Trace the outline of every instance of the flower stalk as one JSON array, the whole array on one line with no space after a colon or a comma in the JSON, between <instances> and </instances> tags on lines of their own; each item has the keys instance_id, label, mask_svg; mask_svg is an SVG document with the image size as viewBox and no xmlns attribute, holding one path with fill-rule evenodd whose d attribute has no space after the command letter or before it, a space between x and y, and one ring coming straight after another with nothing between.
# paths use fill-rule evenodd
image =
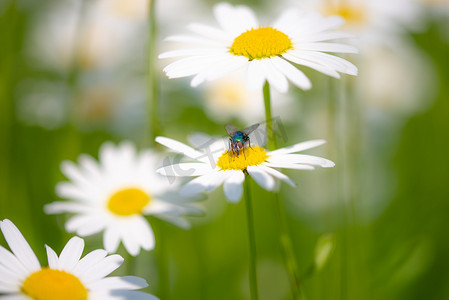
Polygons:
<instances>
[{"instance_id":1,"label":"flower stalk","mask_svg":"<svg viewBox=\"0 0 449 300\"><path fill-rule=\"evenodd\" d=\"M265 118L267 129L266 127L268 138L268 150L272 150L276 149L275 125L273 121L271 109L271 101L270 86L268 82L265 82L263 89L264 106L265 110Z\"/></svg>"},{"instance_id":2,"label":"flower stalk","mask_svg":"<svg viewBox=\"0 0 449 300\"><path fill-rule=\"evenodd\" d=\"M159 110L159 93L157 71L156 67L157 65L157 23L155 5L156 0L149 0L149 7L148 48L147 52L148 56L148 70L147 68L148 78L147 84L148 92L147 100L148 118L148 134L146 135L149 139L150 143L153 143L156 136L160 135Z\"/></svg>"},{"instance_id":3,"label":"flower stalk","mask_svg":"<svg viewBox=\"0 0 449 300\"><path fill-rule=\"evenodd\" d=\"M250 179L246 177L244 191L245 189L245 199L247 219L248 234L249 238L250 258L249 280L250 286L250 294L252 300L258 300L258 295L257 272L257 258L256 245L254 225L254 220L253 215L251 195L250 186Z\"/></svg>"},{"instance_id":4,"label":"flower stalk","mask_svg":"<svg viewBox=\"0 0 449 300\"><path fill-rule=\"evenodd\" d=\"M300 295L300 281L297 264L290 235L288 231L288 226L285 213L279 191L275 193L276 213L278 220L279 237L281 246L283 259L288 272L292 292L294 299L299 299ZM268 142L268 149L276 149L276 144L275 125L273 121L271 109L271 102L270 87L268 82L265 82L263 89L263 93L267 128Z\"/></svg>"}]
</instances>

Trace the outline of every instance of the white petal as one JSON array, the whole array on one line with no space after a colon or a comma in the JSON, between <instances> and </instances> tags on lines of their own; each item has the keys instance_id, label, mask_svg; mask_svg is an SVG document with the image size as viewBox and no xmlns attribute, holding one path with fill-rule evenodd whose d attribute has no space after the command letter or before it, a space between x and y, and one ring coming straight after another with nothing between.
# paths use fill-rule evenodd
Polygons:
<instances>
[{"instance_id":1,"label":"white petal","mask_svg":"<svg viewBox=\"0 0 449 300\"><path fill-rule=\"evenodd\" d=\"M71 238L66 245L62 251L59 257L58 267L63 270L71 272L72 270L80 260L82 253L84 249L84 240L80 238L75 236L76 237Z\"/></svg>"},{"instance_id":2,"label":"white petal","mask_svg":"<svg viewBox=\"0 0 449 300\"><path fill-rule=\"evenodd\" d=\"M207 25L195 23L187 25L189 26L186 27L193 32L202 36L213 40L224 41L232 41L231 38L228 33L224 32L224 31Z\"/></svg>"},{"instance_id":3,"label":"white petal","mask_svg":"<svg viewBox=\"0 0 449 300\"><path fill-rule=\"evenodd\" d=\"M4 248L4 247L0 246L0 265L2 265L6 268L15 273L22 278L24 278L28 276L31 272L25 268L25 267L11 252Z\"/></svg>"},{"instance_id":4,"label":"white petal","mask_svg":"<svg viewBox=\"0 0 449 300\"><path fill-rule=\"evenodd\" d=\"M46 250L47 254L48 266L52 269L59 269L59 263L58 257L56 253L52 248L47 245L45 245Z\"/></svg>"},{"instance_id":5,"label":"white petal","mask_svg":"<svg viewBox=\"0 0 449 300\"><path fill-rule=\"evenodd\" d=\"M218 47L226 47L228 43L221 41L213 40L195 36L191 35L173 35L175 36L170 36L165 39L165 41L176 42L177 42L200 45ZM160 55L159 58L163 58ZM163 52L161 55L164 54Z\"/></svg>"},{"instance_id":6,"label":"white petal","mask_svg":"<svg viewBox=\"0 0 449 300\"><path fill-rule=\"evenodd\" d=\"M161 200L156 199L152 199L151 204L146 207L143 212L144 215L153 215L167 213L171 212L179 207L178 205L174 205L171 203ZM176 194L178 198L179 198L179 194Z\"/></svg>"},{"instance_id":7,"label":"white petal","mask_svg":"<svg viewBox=\"0 0 449 300\"><path fill-rule=\"evenodd\" d=\"M218 22L221 27L227 32L234 36L236 36L252 28L258 28L258 22L256 17L252 10L245 6L233 6L227 3L220 3L214 6L214 15Z\"/></svg>"},{"instance_id":8,"label":"white petal","mask_svg":"<svg viewBox=\"0 0 449 300\"><path fill-rule=\"evenodd\" d=\"M156 296L139 291L118 290L116 291L111 292L103 291L97 291L89 293L89 300L122 300L126 299L139 300L160 300Z\"/></svg>"},{"instance_id":9,"label":"white petal","mask_svg":"<svg viewBox=\"0 0 449 300\"><path fill-rule=\"evenodd\" d=\"M227 199L231 202L237 202L241 199L243 191L243 187L242 183L243 183L245 179L245 174L241 171L233 171L231 176L225 180L223 187L224 193Z\"/></svg>"},{"instance_id":10,"label":"white petal","mask_svg":"<svg viewBox=\"0 0 449 300\"><path fill-rule=\"evenodd\" d=\"M284 11L283 11L281 15L274 21L272 27L277 29L282 32L285 33L292 31L292 27L294 28L297 22L297 21L302 19L304 14L298 10L296 9L289 9Z\"/></svg>"},{"instance_id":11,"label":"white petal","mask_svg":"<svg viewBox=\"0 0 449 300\"><path fill-rule=\"evenodd\" d=\"M108 226L105 230L103 236L103 240L104 248L110 253L115 253L119 245L120 241L120 236L119 231L114 227L116 226Z\"/></svg>"},{"instance_id":12,"label":"white petal","mask_svg":"<svg viewBox=\"0 0 449 300\"><path fill-rule=\"evenodd\" d=\"M67 182L61 182L56 185L55 191L56 190L57 195L62 198L72 199L79 200L85 202L90 202L92 198L92 196L83 189L71 183Z\"/></svg>"},{"instance_id":13,"label":"white petal","mask_svg":"<svg viewBox=\"0 0 449 300\"><path fill-rule=\"evenodd\" d=\"M61 170L63 174L73 182L78 185L82 186L89 185L89 182L82 173L79 169L77 165L70 161L63 161L61 164Z\"/></svg>"},{"instance_id":14,"label":"white petal","mask_svg":"<svg viewBox=\"0 0 449 300\"><path fill-rule=\"evenodd\" d=\"M44 206L44 209L45 213L50 214L56 214L68 212L71 213L85 213L91 211L92 208L86 205L86 204L74 202L54 202Z\"/></svg>"},{"instance_id":15,"label":"white petal","mask_svg":"<svg viewBox=\"0 0 449 300\"><path fill-rule=\"evenodd\" d=\"M133 232L134 228L132 228L130 223L127 223L123 222L122 226L126 226L126 227L122 229L121 235L121 239L123 243L124 246L129 254L133 256L137 256L140 252L140 244L138 240L135 236Z\"/></svg>"},{"instance_id":16,"label":"white petal","mask_svg":"<svg viewBox=\"0 0 449 300\"><path fill-rule=\"evenodd\" d=\"M134 276L124 276L120 277L110 277L104 278L93 283L88 286L89 290L93 291L102 290L132 290L141 289L147 287L148 283L142 278Z\"/></svg>"},{"instance_id":17,"label":"white petal","mask_svg":"<svg viewBox=\"0 0 449 300\"><path fill-rule=\"evenodd\" d=\"M289 177L282 173L276 170L264 165L259 165L259 169L260 168L271 175L281 180L294 187L295 186L296 186L295 182L292 181Z\"/></svg>"},{"instance_id":18,"label":"white petal","mask_svg":"<svg viewBox=\"0 0 449 300\"><path fill-rule=\"evenodd\" d=\"M102 176L102 173L99 165L98 162L89 155L85 154L81 154L78 159L80 167L82 168L82 170L85 174L85 176L92 178L97 178Z\"/></svg>"},{"instance_id":19,"label":"white petal","mask_svg":"<svg viewBox=\"0 0 449 300\"><path fill-rule=\"evenodd\" d=\"M299 43L297 44L297 48L301 50L316 51L330 52L337 53L358 53L358 49L353 46L343 44L333 43L323 43L316 42L314 43Z\"/></svg>"},{"instance_id":20,"label":"white petal","mask_svg":"<svg viewBox=\"0 0 449 300\"><path fill-rule=\"evenodd\" d=\"M299 164L283 163L279 162L273 163L269 162L265 162L264 165L269 167L278 168L282 168L300 170L315 170L315 167L311 166L312 165Z\"/></svg>"},{"instance_id":21,"label":"white petal","mask_svg":"<svg viewBox=\"0 0 449 300\"><path fill-rule=\"evenodd\" d=\"M91 216L92 218L79 226L76 231L80 236L89 236L93 234L97 233L101 231L105 228L105 224L100 215L95 218L95 216Z\"/></svg>"},{"instance_id":22,"label":"white petal","mask_svg":"<svg viewBox=\"0 0 449 300\"><path fill-rule=\"evenodd\" d=\"M123 259L120 255L111 255L103 259L98 263L94 265L85 272L80 279L86 284L88 284L105 277L118 268L123 263Z\"/></svg>"},{"instance_id":23,"label":"white petal","mask_svg":"<svg viewBox=\"0 0 449 300\"><path fill-rule=\"evenodd\" d=\"M256 166L250 166L246 168L250 176L263 188L270 191L274 189L275 185L275 182L272 176Z\"/></svg>"},{"instance_id":24,"label":"white petal","mask_svg":"<svg viewBox=\"0 0 449 300\"><path fill-rule=\"evenodd\" d=\"M134 226L133 226L135 230L133 232L138 239L142 248L148 251L154 249L155 243L155 239L153 231L150 224L143 217L139 217L134 220Z\"/></svg>"},{"instance_id":25,"label":"white petal","mask_svg":"<svg viewBox=\"0 0 449 300\"><path fill-rule=\"evenodd\" d=\"M279 71L273 64L273 63L272 59L262 59L261 61L264 74L266 77L269 84L277 90L282 93L285 93L288 89L288 82L284 74Z\"/></svg>"},{"instance_id":26,"label":"white petal","mask_svg":"<svg viewBox=\"0 0 449 300\"><path fill-rule=\"evenodd\" d=\"M212 169L209 163L178 163L180 164L175 164L160 168L156 170L157 173L166 176L188 177L191 176L198 176L206 174L212 170Z\"/></svg>"},{"instance_id":27,"label":"white petal","mask_svg":"<svg viewBox=\"0 0 449 300\"><path fill-rule=\"evenodd\" d=\"M74 232L76 231L78 235L83 236L90 235L100 231L104 228L103 223L97 216L93 215L75 215L68 220L65 224L65 227L68 232Z\"/></svg>"},{"instance_id":28,"label":"white petal","mask_svg":"<svg viewBox=\"0 0 449 300\"><path fill-rule=\"evenodd\" d=\"M95 265L102 261L106 256L107 255L107 251L101 249L97 249L89 253L79 261L75 268L73 270L73 274L77 275L78 277L84 274L85 273Z\"/></svg>"},{"instance_id":29,"label":"white petal","mask_svg":"<svg viewBox=\"0 0 449 300\"><path fill-rule=\"evenodd\" d=\"M229 174L225 172L221 171L213 172L199 177L192 180L182 187L180 191L180 194L188 197L193 196L205 191L209 192L212 191L222 184Z\"/></svg>"},{"instance_id":30,"label":"white petal","mask_svg":"<svg viewBox=\"0 0 449 300\"><path fill-rule=\"evenodd\" d=\"M39 262L35 254L19 230L10 220L6 219L0 223L0 227L5 239L9 246L11 250L17 258L23 265L28 271L33 272L39 270L41 267Z\"/></svg>"},{"instance_id":31,"label":"white petal","mask_svg":"<svg viewBox=\"0 0 449 300\"><path fill-rule=\"evenodd\" d=\"M319 139L321 140L311 140L299 143L272 151L271 151L267 154L271 155L286 154L298 152L317 147L326 143L326 142L327 141Z\"/></svg>"},{"instance_id":32,"label":"white petal","mask_svg":"<svg viewBox=\"0 0 449 300\"><path fill-rule=\"evenodd\" d=\"M191 228L191 225L185 218L181 217L163 214L161 214L157 215L158 218L176 226L186 230Z\"/></svg>"},{"instance_id":33,"label":"white petal","mask_svg":"<svg viewBox=\"0 0 449 300\"><path fill-rule=\"evenodd\" d=\"M199 73L196 78L192 79L192 83L190 84L194 87L197 86L204 81L211 81L219 79L247 65L248 63L248 58L241 56L235 56L231 54L227 53L215 61L204 68L204 70Z\"/></svg>"},{"instance_id":34,"label":"white petal","mask_svg":"<svg viewBox=\"0 0 449 300\"><path fill-rule=\"evenodd\" d=\"M334 167L335 163L327 159L315 156L300 154L285 154L281 155L275 156L270 156L266 161L274 163L281 162L279 163L303 164L307 164L314 165L327 168L328 167Z\"/></svg>"},{"instance_id":35,"label":"white petal","mask_svg":"<svg viewBox=\"0 0 449 300\"><path fill-rule=\"evenodd\" d=\"M207 162L207 158L205 154L194 149L193 148L182 143L172 139L165 137L159 136L154 140L158 143L178 153L180 153L189 157L196 160L200 161Z\"/></svg>"},{"instance_id":36,"label":"white petal","mask_svg":"<svg viewBox=\"0 0 449 300\"><path fill-rule=\"evenodd\" d=\"M223 48L187 48L185 49L180 49L169 51L163 53L158 56L159 59L172 58L187 56L196 56L194 57L206 55L207 56L213 54L222 54L227 52L227 50Z\"/></svg>"},{"instance_id":37,"label":"white petal","mask_svg":"<svg viewBox=\"0 0 449 300\"><path fill-rule=\"evenodd\" d=\"M264 74L262 65L261 60L255 59L250 62L249 63L246 74L246 80L248 87L249 90L262 90L264 84L266 79L265 74Z\"/></svg>"},{"instance_id":38,"label":"white petal","mask_svg":"<svg viewBox=\"0 0 449 300\"><path fill-rule=\"evenodd\" d=\"M116 152L117 152L116 148L114 144L110 142L106 142L101 145L99 152L99 159L103 169L108 170L113 166L114 166L117 160L117 156Z\"/></svg>"},{"instance_id":39,"label":"white petal","mask_svg":"<svg viewBox=\"0 0 449 300\"><path fill-rule=\"evenodd\" d=\"M13 293L17 293L21 292L21 286L20 282L17 284L12 284L0 282L0 294L1 294L5 293L6 294ZM4 296L2 296L0 295L0 300L3 299L8 300L13 299L17 299L13 297L17 296L15 295L10 298L9 299L10 295ZM25 298L28 299L30 298Z\"/></svg>"},{"instance_id":40,"label":"white petal","mask_svg":"<svg viewBox=\"0 0 449 300\"><path fill-rule=\"evenodd\" d=\"M306 90L310 89L312 85L310 81L304 73L295 67L285 60L281 58L277 57L273 57L272 60L273 64L276 68L278 70L282 73L293 83L300 88Z\"/></svg>"},{"instance_id":41,"label":"white petal","mask_svg":"<svg viewBox=\"0 0 449 300\"><path fill-rule=\"evenodd\" d=\"M228 53L218 53L216 54L205 55L199 56L192 56L180 59L172 63L165 67L163 71L165 72L168 78L177 78L186 77L198 74L208 69L212 65L220 63L223 59L228 57Z\"/></svg>"},{"instance_id":42,"label":"white petal","mask_svg":"<svg viewBox=\"0 0 449 300\"><path fill-rule=\"evenodd\" d=\"M345 22L343 18L339 16L332 16L325 18L320 18L322 19L318 22L314 22L313 26L307 27L309 28L304 28L305 30L304 31L308 33L316 33L324 31L329 30L335 29L343 25Z\"/></svg>"},{"instance_id":43,"label":"white petal","mask_svg":"<svg viewBox=\"0 0 449 300\"><path fill-rule=\"evenodd\" d=\"M15 294L13 295L6 295L0 296L0 300L33 300L33 299L23 294Z\"/></svg>"},{"instance_id":44,"label":"white petal","mask_svg":"<svg viewBox=\"0 0 449 300\"><path fill-rule=\"evenodd\" d=\"M20 290L21 282L23 278L22 279L20 275L15 272L1 265L0 266L0 285L9 286L7 285L14 287L18 290Z\"/></svg>"},{"instance_id":45,"label":"white petal","mask_svg":"<svg viewBox=\"0 0 449 300\"><path fill-rule=\"evenodd\" d=\"M307 51L293 50L289 53L299 58L302 58L334 69L339 72L344 73L351 75L357 75L357 67L348 61L336 56L325 53L319 52Z\"/></svg>"},{"instance_id":46,"label":"white petal","mask_svg":"<svg viewBox=\"0 0 449 300\"><path fill-rule=\"evenodd\" d=\"M286 59L294 63L308 67L313 69L324 74L338 79L341 77L340 74L333 69L323 65L300 58L289 53L284 53L286 54L281 55Z\"/></svg>"},{"instance_id":47,"label":"white petal","mask_svg":"<svg viewBox=\"0 0 449 300\"><path fill-rule=\"evenodd\" d=\"M333 40L338 39L342 39L355 38L355 36L354 35L342 32L322 32L320 33L316 33L308 35L304 34L301 35L301 37L297 37L296 40L298 42L315 42Z\"/></svg>"}]
</instances>

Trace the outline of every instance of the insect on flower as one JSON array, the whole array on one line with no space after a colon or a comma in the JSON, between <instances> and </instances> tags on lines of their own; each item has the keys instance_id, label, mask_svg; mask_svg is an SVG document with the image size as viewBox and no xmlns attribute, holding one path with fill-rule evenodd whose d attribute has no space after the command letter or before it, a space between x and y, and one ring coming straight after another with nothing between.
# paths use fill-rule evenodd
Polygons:
<instances>
[{"instance_id":1,"label":"insect on flower","mask_svg":"<svg viewBox=\"0 0 449 300\"><path fill-rule=\"evenodd\" d=\"M249 134L250 134L259 127L259 126L258 122L242 130L240 130L233 125L229 124L226 125L225 128L229 136L230 136L229 141L230 150L232 151L234 155L239 156L240 151L242 151L245 156L244 150L246 142L250 145L248 146L251 147L250 139Z\"/></svg>"}]
</instances>

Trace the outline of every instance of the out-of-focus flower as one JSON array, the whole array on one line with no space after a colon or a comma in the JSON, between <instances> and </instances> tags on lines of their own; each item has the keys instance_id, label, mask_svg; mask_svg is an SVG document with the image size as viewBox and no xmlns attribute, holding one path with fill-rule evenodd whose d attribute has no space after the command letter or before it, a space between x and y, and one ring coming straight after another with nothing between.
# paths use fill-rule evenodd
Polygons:
<instances>
[{"instance_id":1,"label":"out-of-focus flower","mask_svg":"<svg viewBox=\"0 0 449 300\"><path fill-rule=\"evenodd\" d=\"M188 229L190 225L182 216L186 214L196 214L200 212L199 208L187 203L180 203L181 197L172 191L176 186L170 183L167 179L154 173L159 163L159 158L157 154L149 150L138 153L131 143L123 143L116 147L110 143L105 143L100 150L99 164L89 155L80 155L78 166L71 162L62 162L62 171L71 181L57 184L56 191L60 197L72 200L65 202L54 202L45 206L45 211L50 214L61 213L71 213L75 214L66 222L65 227L68 232L76 232L81 236L88 236L104 230L103 240L105 249L109 252L115 252L121 240L126 249L131 255L135 256L140 252L140 248L147 250L153 249L155 244L154 235L152 230L144 215L152 215Z\"/></svg>"},{"instance_id":2,"label":"out-of-focus flower","mask_svg":"<svg viewBox=\"0 0 449 300\"><path fill-rule=\"evenodd\" d=\"M249 89L261 89L265 81L282 93L288 90L288 80L302 89L308 89L312 86L310 80L296 67L292 63L306 66L333 77L339 78L341 73L356 75L358 70L354 65L343 59L323 52L346 53L357 53L356 48L343 44L328 42L333 40L351 37L347 34L331 31L345 23L341 17L333 17L325 18L317 14L307 14L294 10L287 10L270 26L261 26L252 10L245 6L232 6L227 3L219 3L214 8L214 15L220 25L220 29L200 24L192 24L188 27L196 36L181 35L168 37L169 41L182 42L199 45L194 48L179 49L162 53L159 58L178 58L178 60L168 65L164 70L169 78L176 78L194 76L190 84L195 87L204 82L215 80L240 69L246 69L246 84Z\"/></svg>"},{"instance_id":3,"label":"out-of-focus flower","mask_svg":"<svg viewBox=\"0 0 449 300\"><path fill-rule=\"evenodd\" d=\"M301 7L306 10L319 11L326 16L337 15L345 19L346 23L344 29L352 33L357 35L359 44L364 45L367 43L372 44L393 46L397 45L399 36L404 34L407 30L421 28L420 7L418 0L398 0L394 1L384 0L378 0L374 1L368 0L344 0L340 1L314 0L300 2ZM286 5L298 5L298 2L292 1L287 1Z\"/></svg>"},{"instance_id":4,"label":"out-of-focus flower","mask_svg":"<svg viewBox=\"0 0 449 300\"><path fill-rule=\"evenodd\" d=\"M235 118L243 122L254 123L265 118L265 114L262 90L251 91L246 88L245 81L244 72L237 72L231 76L227 76L204 84L204 105L206 109L206 113L215 121L225 123ZM284 120L288 120L294 110L292 110L293 102L293 97L284 95L276 97L276 104L273 108L273 115L282 115Z\"/></svg>"},{"instance_id":5,"label":"out-of-focus flower","mask_svg":"<svg viewBox=\"0 0 449 300\"><path fill-rule=\"evenodd\" d=\"M19 118L28 124L42 126L48 129L53 129L69 123L84 131L101 129L119 136L141 136L145 116L142 112L146 91L144 72L146 66L142 63L146 56L144 49L147 43L146 39L148 4L148 0L110 0L76 1L69 0L55 3L47 10L32 20L31 30L25 45L25 51L31 67L39 70L39 74L52 74L47 78L29 78L20 84L18 103Z\"/></svg>"},{"instance_id":6,"label":"out-of-focus flower","mask_svg":"<svg viewBox=\"0 0 449 300\"><path fill-rule=\"evenodd\" d=\"M145 17L128 17L135 11L147 12L147 10L142 10L138 7L143 5L144 0L133 0L129 1L119 0L107 1L102 0L90 2L68 1L57 3L47 12L42 17L37 19L28 42L28 54L33 60L34 64L64 72L74 68L85 70L102 69L109 70L113 67L135 60L142 40L139 36L142 36L145 28ZM131 51L134 55L130 56Z\"/></svg>"},{"instance_id":7,"label":"out-of-focus flower","mask_svg":"<svg viewBox=\"0 0 449 300\"><path fill-rule=\"evenodd\" d=\"M326 167L334 167L334 162L323 158L314 156L294 153L316 147L326 142L322 140L312 140L272 151L268 151L262 147L255 145L245 148L238 153L226 149L223 139L212 141L205 150L198 151L182 143L166 137L157 137L156 141L174 151L184 155L195 162L185 162L177 163L158 169L157 172L166 176L196 177L181 188L180 193L187 196L191 196L202 192L214 190L222 184L226 198L231 202L238 202L242 195L245 174L249 175L264 189L271 191L276 188L276 180L281 180L293 186L296 184L287 176L275 168L281 168L303 170L313 170L315 166Z\"/></svg>"},{"instance_id":8,"label":"out-of-focus flower","mask_svg":"<svg viewBox=\"0 0 449 300\"><path fill-rule=\"evenodd\" d=\"M107 252L103 250L94 250L81 259L84 248L84 241L78 237L71 238L62 251L59 257L52 248L46 246L49 267L42 267L33 251L17 227L10 220L6 219L0 222L1 231L12 252L0 246L0 291L2 299L31 300L31 299L48 300L64 299L69 300L85 300L89 299L96 300L140 299L157 300L155 296L135 290L144 288L148 286L145 280L136 276L106 277L123 263L123 258L118 255L107 256Z\"/></svg>"},{"instance_id":9,"label":"out-of-focus flower","mask_svg":"<svg viewBox=\"0 0 449 300\"><path fill-rule=\"evenodd\" d=\"M360 63L360 67L364 74L360 79L358 83L364 95L364 102L369 110L370 117L375 117L383 119L391 117L391 113L398 115L407 115L426 108L432 103L429 100L436 89L430 87L435 85L434 77L435 79L434 71L427 58L418 50L412 47L404 47L393 49L374 47L364 52L367 59L363 59ZM389 115L384 114L389 111Z\"/></svg>"}]
</instances>

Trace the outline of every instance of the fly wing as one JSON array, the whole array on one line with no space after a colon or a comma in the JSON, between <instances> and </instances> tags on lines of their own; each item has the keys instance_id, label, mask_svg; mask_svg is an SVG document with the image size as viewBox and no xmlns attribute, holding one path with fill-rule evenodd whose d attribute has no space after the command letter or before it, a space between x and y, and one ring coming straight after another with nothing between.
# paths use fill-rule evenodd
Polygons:
<instances>
[{"instance_id":1,"label":"fly wing","mask_svg":"<svg viewBox=\"0 0 449 300\"><path fill-rule=\"evenodd\" d=\"M248 136L249 136L251 145L257 145L262 147L266 144L267 140L267 128L264 123L253 130Z\"/></svg>"},{"instance_id":2,"label":"fly wing","mask_svg":"<svg viewBox=\"0 0 449 300\"><path fill-rule=\"evenodd\" d=\"M251 133L259 127L259 123L255 123L257 124L254 124L242 130L242 131L245 135L249 135Z\"/></svg>"},{"instance_id":3,"label":"fly wing","mask_svg":"<svg viewBox=\"0 0 449 300\"><path fill-rule=\"evenodd\" d=\"M225 127L225 128L227 132L230 137L233 137L236 132L240 130L239 129L233 125L231 124L227 124Z\"/></svg>"}]
</instances>

